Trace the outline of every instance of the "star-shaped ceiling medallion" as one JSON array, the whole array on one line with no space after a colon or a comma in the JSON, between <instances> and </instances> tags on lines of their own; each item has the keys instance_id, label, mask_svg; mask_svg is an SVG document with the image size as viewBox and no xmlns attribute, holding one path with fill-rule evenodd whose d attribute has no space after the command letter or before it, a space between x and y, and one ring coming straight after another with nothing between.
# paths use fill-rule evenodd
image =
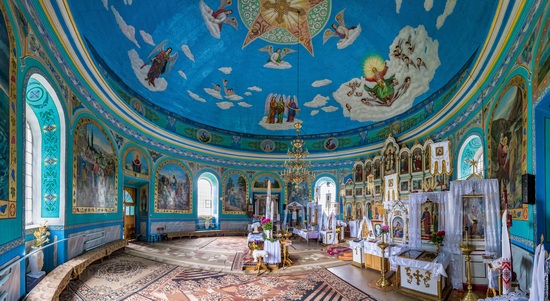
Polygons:
<instances>
[{"instance_id":1,"label":"star-shaped ceiling medallion","mask_svg":"<svg viewBox=\"0 0 550 301\"><path fill-rule=\"evenodd\" d=\"M308 20L309 13L318 5L326 0L260 0L260 9L254 21L249 28L248 33L243 44L243 48L261 36L279 28L287 31L302 45L313 55L314 54L312 42L312 37L310 31L310 26Z\"/></svg>"}]
</instances>

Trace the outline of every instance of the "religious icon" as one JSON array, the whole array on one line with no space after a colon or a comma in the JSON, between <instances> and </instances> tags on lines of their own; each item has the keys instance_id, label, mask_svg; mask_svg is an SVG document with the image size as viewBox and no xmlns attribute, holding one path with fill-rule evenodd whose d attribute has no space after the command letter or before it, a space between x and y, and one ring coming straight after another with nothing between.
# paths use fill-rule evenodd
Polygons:
<instances>
[{"instance_id":1,"label":"religious icon","mask_svg":"<svg viewBox=\"0 0 550 301\"><path fill-rule=\"evenodd\" d=\"M485 209L482 196L477 197L469 196L467 197L463 197L463 226L465 230L463 236L464 240L467 234L470 239L477 239L481 240L485 238L485 231L486 227L485 218Z\"/></svg>"}]
</instances>

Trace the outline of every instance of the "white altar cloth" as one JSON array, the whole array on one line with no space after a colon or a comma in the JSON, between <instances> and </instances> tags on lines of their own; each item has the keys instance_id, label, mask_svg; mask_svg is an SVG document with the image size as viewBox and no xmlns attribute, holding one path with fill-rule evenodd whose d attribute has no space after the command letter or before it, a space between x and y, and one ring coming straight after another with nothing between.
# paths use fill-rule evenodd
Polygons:
<instances>
[{"instance_id":1,"label":"white altar cloth","mask_svg":"<svg viewBox=\"0 0 550 301\"><path fill-rule=\"evenodd\" d=\"M349 242L350 248L354 249L359 248L363 248L364 246L364 241L362 240L357 241L351 240Z\"/></svg>"},{"instance_id":2,"label":"white altar cloth","mask_svg":"<svg viewBox=\"0 0 550 301\"><path fill-rule=\"evenodd\" d=\"M263 262L265 262L269 264L277 264L281 262L281 246L279 241L277 240L273 242L272 242L268 240L264 242L264 251L267 251L269 255L268 254L268 258Z\"/></svg>"},{"instance_id":3,"label":"white altar cloth","mask_svg":"<svg viewBox=\"0 0 550 301\"><path fill-rule=\"evenodd\" d=\"M392 270L396 270L398 265L405 267L410 267L423 270L431 271L434 277L438 277L440 275L446 277L448 277L445 271L450 262L451 258L450 254L442 252L438 254L438 255L432 262L428 262L409 258L399 257L402 252L401 252L396 255L390 257L390 266Z\"/></svg>"},{"instance_id":4,"label":"white altar cloth","mask_svg":"<svg viewBox=\"0 0 550 301\"><path fill-rule=\"evenodd\" d=\"M378 240L377 242L370 242L364 239L363 243L364 253L366 253L377 256L381 257L382 253L380 248L377 244ZM392 245L391 243L385 251L385 257L388 258L401 252L408 249L409 248L405 245Z\"/></svg>"},{"instance_id":5,"label":"white altar cloth","mask_svg":"<svg viewBox=\"0 0 550 301\"><path fill-rule=\"evenodd\" d=\"M319 239L319 235L320 235L318 231L310 230L306 230L293 228L293 234L295 234L305 239L309 245L309 240L312 239Z\"/></svg>"},{"instance_id":6,"label":"white altar cloth","mask_svg":"<svg viewBox=\"0 0 550 301\"><path fill-rule=\"evenodd\" d=\"M264 241L262 234L263 233L256 233L258 234L253 233L249 233L247 238L247 242L254 242L256 240L260 241Z\"/></svg>"}]
</instances>

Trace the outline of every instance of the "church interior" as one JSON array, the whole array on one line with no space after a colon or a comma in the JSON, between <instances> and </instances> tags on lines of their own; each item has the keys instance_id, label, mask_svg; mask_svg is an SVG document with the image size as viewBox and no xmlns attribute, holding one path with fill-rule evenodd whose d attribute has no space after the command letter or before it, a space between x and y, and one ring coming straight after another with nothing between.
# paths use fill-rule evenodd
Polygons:
<instances>
[{"instance_id":1,"label":"church interior","mask_svg":"<svg viewBox=\"0 0 550 301\"><path fill-rule=\"evenodd\" d=\"M0 0L0 300L529 300L550 300L548 291L550 212L550 111L550 2L541 0L500 1L227 0L141 1L126 0Z\"/></svg>"}]
</instances>

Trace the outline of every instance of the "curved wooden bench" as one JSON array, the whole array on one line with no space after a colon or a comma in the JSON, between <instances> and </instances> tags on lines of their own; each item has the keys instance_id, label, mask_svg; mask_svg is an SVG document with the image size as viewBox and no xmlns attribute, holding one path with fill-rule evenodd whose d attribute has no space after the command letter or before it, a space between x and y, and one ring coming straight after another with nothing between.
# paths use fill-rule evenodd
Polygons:
<instances>
[{"instance_id":1,"label":"curved wooden bench","mask_svg":"<svg viewBox=\"0 0 550 301\"><path fill-rule=\"evenodd\" d=\"M28 295L25 300L39 301L46 300L58 300L60 295L67 286L71 279L78 278L81 274L89 265L98 260L110 255L115 251L123 248L127 245L127 241L124 239L113 241L80 255L57 267L49 273L46 276Z\"/></svg>"}]
</instances>

